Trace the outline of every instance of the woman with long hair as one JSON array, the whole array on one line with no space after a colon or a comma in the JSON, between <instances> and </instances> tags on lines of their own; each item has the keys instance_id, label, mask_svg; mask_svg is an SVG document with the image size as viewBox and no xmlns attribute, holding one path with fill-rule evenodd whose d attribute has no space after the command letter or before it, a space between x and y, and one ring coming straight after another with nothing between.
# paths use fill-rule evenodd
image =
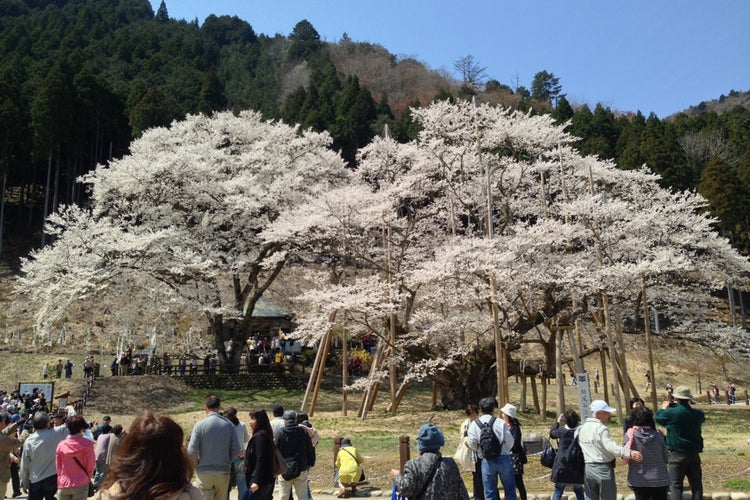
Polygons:
<instances>
[{"instance_id":1,"label":"woman with long hair","mask_svg":"<svg viewBox=\"0 0 750 500\"><path fill-rule=\"evenodd\" d=\"M137 498L143 500L198 500L203 498L201 492L190 483L194 470L193 462L184 448L184 434L182 428L168 416L156 415L148 411L141 416L135 419L112 460L97 499L106 500L124 500Z\"/></svg>"},{"instance_id":2,"label":"woman with long hair","mask_svg":"<svg viewBox=\"0 0 750 500\"><path fill-rule=\"evenodd\" d=\"M274 450L273 433L266 411L262 409L253 409L249 415L252 434L247 446L244 460L245 478L248 489L244 500L272 500L274 486L274 479L272 467Z\"/></svg>"},{"instance_id":3,"label":"woman with long hair","mask_svg":"<svg viewBox=\"0 0 750 500\"><path fill-rule=\"evenodd\" d=\"M510 451L514 474L516 487L518 490L520 500L527 500L527 494L523 480L524 465L527 461L526 453L523 446L522 437L521 426L517 416L517 408L513 405L509 403L500 408L501 415L510 429L511 434L514 439L514 444Z\"/></svg>"}]
</instances>

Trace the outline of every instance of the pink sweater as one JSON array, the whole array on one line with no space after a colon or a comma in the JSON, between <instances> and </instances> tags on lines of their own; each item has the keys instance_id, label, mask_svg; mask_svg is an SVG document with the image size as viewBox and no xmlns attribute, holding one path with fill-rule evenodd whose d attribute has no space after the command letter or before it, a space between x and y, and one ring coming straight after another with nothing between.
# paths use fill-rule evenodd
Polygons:
<instances>
[{"instance_id":1,"label":"pink sweater","mask_svg":"<svg viewBox=\"0 0 750 500\"><path fill-rule=\"evenodd\" d=\"M82 486L88 484L93 474L96 465L94 449L94 442L86 438L83 435L79 434L67 438L58 444L56 454L57 482L58 488L68 488ZM79 466L74 457L78 460L83 467Z\"/></svg>"}]
</instances>

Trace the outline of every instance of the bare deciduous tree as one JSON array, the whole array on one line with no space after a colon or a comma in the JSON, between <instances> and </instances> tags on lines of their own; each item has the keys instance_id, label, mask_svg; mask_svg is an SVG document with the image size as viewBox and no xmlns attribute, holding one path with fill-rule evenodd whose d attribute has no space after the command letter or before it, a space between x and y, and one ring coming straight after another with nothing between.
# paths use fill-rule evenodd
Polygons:
<instances>
[{"instance_id":1,"label":"bare deciduous tree","mask_svg":"<svg viewBox=\"0 0 750 500\"><path fill-rule=\"evenodd\" d=\"M481 85L487 78L486 67L482 66L471 54L460 58L454 63L454 69L461 74L462 79L465 84L477 87Z\"/></svg>"}]
</instances>

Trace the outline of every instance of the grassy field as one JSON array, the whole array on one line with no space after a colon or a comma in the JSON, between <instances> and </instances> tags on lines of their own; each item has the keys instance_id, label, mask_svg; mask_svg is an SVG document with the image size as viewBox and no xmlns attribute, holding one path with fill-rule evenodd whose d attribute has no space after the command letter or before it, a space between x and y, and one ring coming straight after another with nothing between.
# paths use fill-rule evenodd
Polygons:
<instances>
[{"instance_id":1,"label":"grassy field","mask_svg":"<svg viewBox=\"0 0 750 500\"><path fill-rule=\"evenodd\" d=\"M373 412L363 421L356 417L361 398L361 394L349 394L347 416L343 416L341 391L329 385L321 394L312 420L322 436L318 448L318 461L310 476L314 488L330 487L332 482L332 445L334 436L348 436L366 458L365 466L369 482L375 487L390 488L388 471L399 464L399 435L410 436L413 455L416 451L414 440L418 427L431 420L443 430L447 442L443 452L452 456L458 441L459 427L464 418L462 411L430 411L432 392L429 386L411 387L396 416L387 415L388 391L381 391ZM180 423L187 433L204 415L200 406L207 391L193 389L169 377L148 376L116 378L102 377L95 384L95 394L85 412L87 418L97 420L106 413L112 415L114 422L127 426L135 416L147 409L169 415ZM707 421L703 429L705 448L703 455L705 491L710 492L750 488L750 407L743 405L732 406L699 404L699 408L706 412ZM42 363L68 357L60 353L40 354L3 352L0 358L0 388L13 388L20 382L40 381ZM235 406L243 419L252 408L267 408L279 404L298 411L304 394L298 391L218 391L224 407ZM546 435L553 418L556 390L553 384L547 388L549 413L545 419L530 410L519 415L523 432ZM543 493L552 491L548 469L543 468L536 457L530 457L524 477L528 492ZM72 380L56 380L55 392L71 390L76 397L84 386L79 359ZM664 362L661 373L675 384L680 380L692 381L695 375ZM621 492L626 492L625 480L626 466L619 463L616 469ZM566 385L565 390L568 407L576 407L575 388ZM511 400L517 405L521 386L511 379ZM611 428L613 436L620 435L621 426L613 421ZM70 355L74 362L84 355L77 353ZM640 373L637 359L632 373ZM720 375L706 374L706 380ZM526 404L532 408L530 395ZM464 476L470 485L470 474ZM637 385L644 383L634 377Z\"/></svg>"}]
</instances>

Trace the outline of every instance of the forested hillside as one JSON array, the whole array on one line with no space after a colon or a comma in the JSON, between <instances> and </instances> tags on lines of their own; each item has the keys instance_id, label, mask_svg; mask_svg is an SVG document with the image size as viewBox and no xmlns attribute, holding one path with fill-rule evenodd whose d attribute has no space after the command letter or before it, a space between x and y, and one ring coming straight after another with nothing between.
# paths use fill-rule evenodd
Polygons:
<instances>
[{"instance_id":1,"label":"forested hillside","mask_svg":"<svg viewBox=\"0 0 750 500\"><path fill-rule=\"evenodd\" d=\"M530 88L480 79L479 65L465 59L456 64L460 79L429 68L415 59L400 59L379 45L352 41L346 36L336 43L325 43L310 22L301 19L286 36L255 33L250 20L212 15L201 22L170 19L166 3L155 13L147 0L0 0L0 168L3 173L3 258L12 258L44 243L41 230L43 218L61 204L86 203L86 194L75 180L98 164L125 154L131 141L149 127L166 125L189 114L254 109L268 117L331 133L334 146L354 169L357 150L366 145L388 124L393 136L403 142L418 134L408 107L424 105L436 99L475 99L536 113L550 113L560 122L571 121L569 130L580 138L580 151L614 160L621 169L635 169L645 164L662 176L664 185L678 189L699 190L710 202L710 210L723 221L719 230L746 254L750 248L750 110L739 105L717 112L705 105L663 121L649 113L614 111L603 106L572 106L565 97L564 88L555 76L540 70Z\"/></svg>"}]
</instances>

